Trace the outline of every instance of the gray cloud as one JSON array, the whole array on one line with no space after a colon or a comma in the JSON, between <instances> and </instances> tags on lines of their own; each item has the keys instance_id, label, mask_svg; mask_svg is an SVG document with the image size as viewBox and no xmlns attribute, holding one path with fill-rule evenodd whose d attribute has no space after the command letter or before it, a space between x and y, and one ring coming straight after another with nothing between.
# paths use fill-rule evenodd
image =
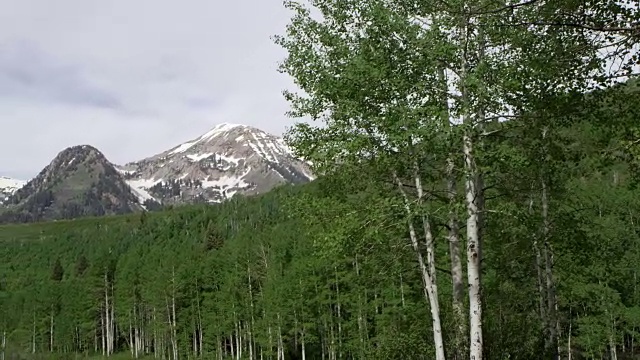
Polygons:
<instances>
[{"instance_id":1,"label":"gray cloud","mask_svg":"<svg viewBox=\"0 0 640 360\"><path fill-rule=\"evenodd\" d=\"M282 33L290 15L278 0L242 0L223 2L204 0L113 0L109 1L65 0L50 1L32 0L10 0L4 3L0 18L0 174L21 177L33 176L65 147L78 144L91 144L101 149L111 161L123 163L151 155L197 136L221 122L245 123L278 134L294 122L283 115L289 107L280 92L286 88L293 88L292 81L276 71L277 64L286 54L269 39L271 35Z\"/></svg>"},{"instance_id":2,"label":"gray cloud","mask_svg":"<svg viewBox=\"0 0 640 360\"><path fill-rule=\"evenodd\" d=\"M112 108L117 108L120 104L115 94L110 93L91 84L90 80L85 78L78 66L68 65L57 63L56 59L49 56L30 44L22 42L16 42L0 50L0 97L30 100L37 102L63 103L73 105Z\"/></svg>"}]
</instances>

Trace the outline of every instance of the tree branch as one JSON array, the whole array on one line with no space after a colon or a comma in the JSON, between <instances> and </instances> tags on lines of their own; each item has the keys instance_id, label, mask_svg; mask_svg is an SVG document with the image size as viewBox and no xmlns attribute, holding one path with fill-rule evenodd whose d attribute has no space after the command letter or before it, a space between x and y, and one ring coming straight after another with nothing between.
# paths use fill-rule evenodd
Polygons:
<instances>
[{"instance_id":1,"label":"tree branch","mask_svg":"<svg viewBox=\"0 0 640 360\"><path fill-rule=\"evenodd\" d=\"M469 14L472 15L479 15L494 14L502 12L508 10L514 10L517 8L529 5L531 5L539 1L540 0L529 0L520 3L508 5L496 9L481 11L474 11Z\"/></svg>"},{"instance_id":2,"label":"tree branch","mask_svg":"<svg viewBox=\"0 0 640 360\"><path fill-rule=\"evenodd\" d=\"M519 22L521 23L505 24L491 24L491 26L507 27L524 26L545 26L564 27L568 27L579 28L587 30L603 32L640 32L640 24L633 24L629 26L624 27L614 26L599 26L587 24L574 23L568 22Z\"/></svg>"}]
</instances>

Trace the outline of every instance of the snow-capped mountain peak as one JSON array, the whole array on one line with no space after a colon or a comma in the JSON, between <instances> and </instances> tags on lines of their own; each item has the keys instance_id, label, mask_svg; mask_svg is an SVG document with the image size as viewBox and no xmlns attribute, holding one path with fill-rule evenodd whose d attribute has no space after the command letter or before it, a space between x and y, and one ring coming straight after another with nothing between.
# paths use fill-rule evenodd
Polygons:
<instances>
[{"instance_id":1,"label":"snow-capped mountain peak","mask_svg":"<svg viewBox=\"0 0 640 360\"><path fill-rule=\"evenodd\" d=\"M26 184L26 181L11 178L3 176L0 176L0 204L2 204L8 197Z\"/></svg>"},{"instance_id":2,"label":"snow-capped mountain peak","mask_svg":"<svg viewBox=\"0 0 640 360\"><path fill-rule=\"evenodd\" d=\"M215 137L223 134L234 129L241 128L245 128L246 126L238 124L225 123L221 123L213 128L209 131L198 138L191 141L186 142L177 146L169 151L169 154L175 154L182 153L190 149L198 144L205 143Z\"/></svg>"},{"instance_id":3,"label":"snow-capped mountain peak","mask_svg":"<svg viewBox=\"0 0 640 360\"><path fill-rule=\"evenodd\" d=\"M145 159L125 165L120 170L141 200L153 199L163 203L200 201L209 202L218 202L231 197L236 193L255 194L267 191L279 184L308 182L313 179L308 165L299 159L295 158L282 139L254 127L238 124L222 123L196 138L174 147L167 151Z\"/></svg>"}]
</instances>

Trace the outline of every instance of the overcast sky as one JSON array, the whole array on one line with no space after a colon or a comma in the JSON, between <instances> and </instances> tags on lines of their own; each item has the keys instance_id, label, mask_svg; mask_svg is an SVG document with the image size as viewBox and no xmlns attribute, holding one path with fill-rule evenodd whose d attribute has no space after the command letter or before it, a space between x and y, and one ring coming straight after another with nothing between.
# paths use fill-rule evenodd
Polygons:
<instances>
[{"instance_id":1,"label":"overcast sky","mask_svg":"<svg viewBox=\"0 0 640 360\"><path fill-rule=\"evenodd\" d=\"M284 88L293 88L292 81L285 75L277 72L277 63L284 58L286 52L272 42L270 36L283 33L290 15L279 0L236 0L228 1L192 0L3 0L0 12L0 174L25 179L35 176L61 150L71 145L89 144L99 148L111 161L119 164L144 158L196 137L221 122L244 123L279 135L293 122L284 115L289 106L280 93Z\"/></svg>"}]
</instances>

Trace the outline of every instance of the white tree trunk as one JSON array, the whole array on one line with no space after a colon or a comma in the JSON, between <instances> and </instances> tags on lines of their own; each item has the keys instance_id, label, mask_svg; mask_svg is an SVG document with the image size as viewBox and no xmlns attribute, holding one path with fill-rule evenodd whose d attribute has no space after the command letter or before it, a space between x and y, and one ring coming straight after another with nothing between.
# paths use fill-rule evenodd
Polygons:
<instances>
[{"instance_id":1,"label":"white tree trunk","mask_svg":"<svg viewBox=\"0 0 640 360\"><path fill-rule=\"evenodd\" d=\"M470 58L475 57L475 62L484 62L485 45L483 29L480 25L476 33L472 28L472 20L465 9L464 1L457 31L462 52L459 61L459 88L461 96L463 131L462 142L464 162L465 186L465 198L467 214L467 273L469 304L469 356L471 360L483 360L482 298L481 300L482 226L484 219L484 200L483 191L484 185L481 171L476 163L475 142L475 133L483 124L485 120L483 94L479 92L476 103L472 103L472 98L466 83L471 75ZM476 34L477 44L470 45L474 42L472 35ZM470 53L475 50L475 54Z\"/></svg>"},{"instance_id":2,"label":"white tree trunk","mask_svg":"<svg viewBox=\"0 0 640 360\"><path fill-rule=\"evenodd\" d=\"M537 276L538 298L539 315L544 329L545 349L549 349L550 345L548 335L547 337L550 321L549 323L547 308L547 304L546 297L547 299L546 283L545 279L546 279L545 271L543 269L542 253L540 249L538 236L534 234L532 245L535 255L535 260ZM532 196L529 202L529 214L533 216L534 210L534 205L533 194L535 191L535 186L531 185Z\"/></svg>"},{"instance_id":3,"label":"white tree trunk","mask_svg":"<svg viewBox=\"0 0 640 360\"><path fill-rule=\"evenodd\" d=\"M202 357L203 351L203 336L204 338L203 332L202 319L201 308L199 298L199 289L198 291L197 305L198 315L198 320L197 318L198 324L197 323L198 333L198 354L201 358Z\"/></svg>"},{"instance_id":4,"label":"white tree trunk","mask_svg":"<svg viewBox=\"0 0 640 360\"><path fill-rule=\"evenodd\" d=\"M248 343L249 357L250 360L254 360L254 349L253 345L254 341L253 336L253 331L255 322L254 313L255 309L254 308L253 292L251 274L249 262L247 262L247 271L248 277L249 297L251 313L251 321L247 328Z\"/></svg>"},{"instance_id":5,"label":"white tree trunk","mask_svg":"<svg viewBox=\"0 0 640 360\"><path fill-rule=\"evenodd\" d=\"M358 310L358 334L360 342L361 352L361 358L365 358L366 347L365 338L366 331L365 326L365 320L363 314L363 296L358 291L358 304L357 302ZM357 254L356 254L354 262L357 277L360 278L360 274ZM374 296L374 301L376 314L377 316L377 292ZM364 298L367 299L366 290L364 292Z\"/></svg>"},{"instance_id":6,"label":"white tree trunk","mask_svg":"<svg viewBox=\"0 0 640 360\"><path fill-rule=\"evenodd\" d=\"M481 280L480 237L479 210L477 204L477 197L479 193L477 187L476 178L477 170L475 162L473 146L473 140L469 134L465 134L463 138L463 151L465 159L465 164L467 176L465 183L467 214L467 266L469 301L470 345L470 360L481 360L483 355L482 309L481 288Z\"/></svg>"},{"instance_id":7,"label":"white tree trunk","mask_svg":"<svg viewBox=\"0 0 640 360\"><path fill-rule=\"evenodd\" d=\"M455 211L457 191L454 171L455 165L451 155L447 160L447 188L449 204L449 223L448 238L451 266L452 288L452 303L455 331L452 355L452 359L457 360L461 360L464 355L466 347L466 340L467 324L464 309L465 286L461 252L461 247L459 233L459 221Z\"/></svg>"},{"instance_id":8,"label":"white tree trunk","mask_svg":"<svg viewBox=\"0 0 640 360\"><path fill-rule=\"evenodd\" d=\"M559 331L559 320L557 316L557 308L558 308L555 284L553 273L553 255L550 242L551 238L551 222L549 216L549 196L547 183L544 171L540 177L541 190L542 224L542 238L544 245L543 252L545 264L545 269L547 304L546 312L547 316L548 340L549 349L555 352L554 356L557 358L560 353L558 337ZM545 127L542 131L542 139L545 140L547 136L548 128Z\"/></svg>"},{"instance_id":9,"label":"white tree trunk","mask_svg":"<svg viewBox=\"0 0 640 360\"><path fill-rule=\"evenodd\" d=\"M143 339L142 341L143 336L142 329L143 325L142 325L144 318L139 314L137 309L138 305L134 303L134 341L135 347L134 356L137 360L143 350Z\"/></svg>"},{"instance_id":10,"label":"white tree trunk","mask_svg":"<svg viewBox=\"0 0 640 360\"><path fill-rule=\"evenodd\" d=\"M237 360L240 360L242 357L242 336L240 323L239 320L236 324L236 334L237 340L236 338L237 350Z\"/></svg>"},{"instance_id":11,"label":"white tree trunk","mask_svg":"<svg viewBox=\"0 0 640 360\"><path fill-rule=\"evenodd\" d=\"M54 322L53 305L51 305L50 322L50 352L53 352L54 342Z\"/></svg>"},{"instance_id":12,"label":"white tree trunk","mask_svg":"<svg viewBox=\"0 0 640 360\"><path fill-rule=\"evenodd\" d=\"M175 281L175 267L172 267L172 303L171 307L172 311L171 316L172 340L173 360L178 360L178 348L177 336L176 313L176 305L175 290L176 286Z\"/></svg>"},{"instance_id":13,"label":"white tree trunk","mask_svg":"<svg viewBox=\"0 0 640 360\"><path fill-rule=\"evenodd\" d=\"M157 359L159 355L158 351L159 351L158 337L157 324L157 318L156 313L157 311L155 306L153 309L152 317L153 319L153 340L154 358Z\"/></svg>"},{"instance_id":14,"label":"white tree trunk","mask_svg":"<svg viewBox=\"0 0 640 360\"><path fill-rule=\"evenodd\" d=\"M1 349L2 351L0 355L1 355L0 360L5 360L6 339L6 331L3 331Z\"/></svg>"},{"instance_id":15,"label":"white tree trunk","mask_svg":"<svg viewBox=\"0 0 640 360\"><path fill-rule=\"evenodd\" d=\"M450 150L446 160L446 186L449 209L448 234L448 240L451 264L452 290L452 303L455 332L452 347L452 352L451 357L455 360L461 360L464 356L466 348L466 344L467 322L464 309L465 286L464 279L464 272L462 262L460 234L460 225L458 216L455 210L457 206L457 186L455 170L455 153ZM449 134L449 142L453 141L452 134L452 125L450 119L450 110L447 96L449 85L444 66L440 66L438 70L438 78L442 95L440 99L440 105L443 109L442 126Z\"/></svg>"},{"instance_id":16,"label":"white tree trunk","mask_svg":"<svg viewBox=\"0 0 640 360\"><path fill-rule=\"evenodd\" d=\"M569 325L569 329L567 345L568 356L568 360L572 360L572 347L571 342L572 336L571 331L572 333L572 322L570 322Z\"/></svg>"},{"instance_id":17,"label":"white tree trunk","mask_svg":"<svg viewBox=\"0 0 640 360\"><path fill-rule=\"evenodd\" d=\"M301 345L302 355L301 353L302 360L306 360L306 356L305 341L305 334L304 327L301 334Z\"/></svg>"},{"instance_id":18,"label":"white tree trunk","mask_svg":"<svg viewBox=\"0 0 640 360\"><path fill-rule=\"evenodd\" d=\"M234 341L234 335L232 334L229 339L230 340L231 356L233 358L237 357L235 355L236 352L235 347L236 345Z\"/></svg>"},{"instance_id":19,"label":"white tree trunk","mask_svg":"<svg viewBox=\"0 0 640 360\"><path fill-rule=\"evenodd\" d=\"M403 281L402 274L400 274L400 284L401 300L401 304L403 309L406 307L404 290L404 286Z\"/></svg>"},{"instance_id":20,"label":"white tree trunk","mask_svg":"<svg viewBox=\"0 0 640 360\"><path fill-rule=\"evenodd\" d=\"M609 340L610 355L609 358L611 360L617 360L617 356L616 343L614 338L613 335L610 335Z\"/></svg>"},{"instance_id":21,"label":"white tree trunk","mask_svg":"<svg viewBox=\"0 0 640 360\"><path fill-rule=\"evenodd\" d=\"M337 316L338 338L338 357L342 359L342 325L341 327L342 319L341 305L340 296L339 284L338 279L337 268L338 267L334 266L335 280L336 291L337 309Z\"/></svg>"},{"instance_id":22,"label":"white tree trunk","mask_svg":"<svg viewBox=\"0 0 640 360\"><path fill-rule=\"evenodd\" d=\"M444 359L444 342L442 339L442 330L439 307L439 302L436 273L435 248L435 241L428 216L423 213L422 216L423 231L425 239L425 246L427 254L427 264L429 268L430 285L428 291L431 307L434 337L434 344L436 348L437 359ZM424 212L423 205L423 191L419 169L417 162L414 165L414 180L417 191L417 196L418 204L421 213Z\"/></svg>"},{"instance_id":23,"label":"white tree trunk","mask_svg":"<svg viewBox=\"0 0 640 360\"><path fill-rule=\"evenodd\" d=\"M109 288L108 283L108 274L105 268L104 279L104 292L105 296L104 309L104 345L103 354L108 357L110 356L111 352L110 353L111 345L110 347L111 339L111 331L110 312L109 291L108 293Z\"/></svg>"},{"instance_id":24,"label":"white tree trunk","mask_svg":"<svg viewBox=\"0 0 640 360\"><path fill-rule=\"evenodd\" d=\"M250 327L251 326L247 326L248 349L249 353L249 359L252 360L254 359L254 353L253 344L252 331Z\"/></svg>"},{"instance_id":25,"label":"white tree trunk","mask_svg":"<svg viewBox=\"0 0 640 360\"><path fill-rule=\"evenodd\" d=\"M115 340L116 328L115 315L114 292L114 286L112 282L111 285L111 290L110 313L110 322L111 326L110 333L110 340L109 344L110 354L113 354L115 349Z\"/></svg>"},{"instance_id":26,"label":"white tree trunk","mask_svg":"<svg viewBox=\"0 0 640 360\"><path fill-rule=\"evenodd\" d=\"M218 360L222 360L223 358L222 340L220 337L216 337L217 358Z\"/></svg>"},{"instance_id":27,"label":"white tree trunk","mask_svg":"<svg viewBox=\"0 0 640 360\"><path fill-rule=\"evenodd\" d=\"M35 354L36 350L36 320L35 311L34 309L33 318L32 339L32 354Z\"/></svg>"},{"instance_id":28,"label":"white tree trunk","mask_svg":"<svg viewBox=\"0 0 640 360\"><path fill-rule=\"evenodd\" d=\"M102 354L103 356L107 356L106 351L106 331L107 333L106 326L105 313L103 310L101 313L101 334L102 350Z\"/></svg>"},{"instance_id":29,"label":"white tree trunk","mask_svg":"<svg viewBox=\"0 0 640 360\"><path fill-rule=\"evenodd\" d=\"M425 235L427 243L427 259L429 262L428 267L420 250L418 238L413 223L413 214L410 207L410 201L404 189L404 185L395 172L393 175L404 201L404 205L407 216L410 237L413 250L416 255L423 283L423 289L425 297L430 305L435 350L436 352L436 360L445 360L444 347L439 307L439 300L437 294L437 286L435 283L435 267L433 251L433 237L428 223L428 219L423 219L423 225L425 229ZM420 181L416 177L416 184L420 186ZM418 190L421 192L421 185ZM432 272L431 274L429 268Z\"/></svg>"},{"instance_id":30,"label":"white tree trunk","mask_svg":"<svg viewBox=\"0 0 640 360\"><path fill-rule=\"evenodd\" d=\"M268 327L268 336L269 352L272 352L273 350L273 342L272 329L270 324Z\"/></svg>"},{"instance_id":31,"label":"white tree trunk","mask_svg":"<svg viewBox=\"0 0 640 360\"><path fill-rule=\"evenodd\" d=\"M133 331L133 327L132 323L133 321L130 317L129 322L129 326L128 339L130 351L132 358L136 358L135 353L135 345ZM131 312L130 314L132 316L133 316Z\"/></svg>"},{"instance_id":32,"label":"white tree trunk","mask_svg":"<svg viewBox=\"0 0 640 360\"><path fill-rule=\"evenodd\" d=\"M277 341L278 345L278 360L284 360L285 358L284 344L283 341L281 328L280 321L280 315L278 312L277 316L278 322L278 337Z\"/></svg>"}]
</instances>

